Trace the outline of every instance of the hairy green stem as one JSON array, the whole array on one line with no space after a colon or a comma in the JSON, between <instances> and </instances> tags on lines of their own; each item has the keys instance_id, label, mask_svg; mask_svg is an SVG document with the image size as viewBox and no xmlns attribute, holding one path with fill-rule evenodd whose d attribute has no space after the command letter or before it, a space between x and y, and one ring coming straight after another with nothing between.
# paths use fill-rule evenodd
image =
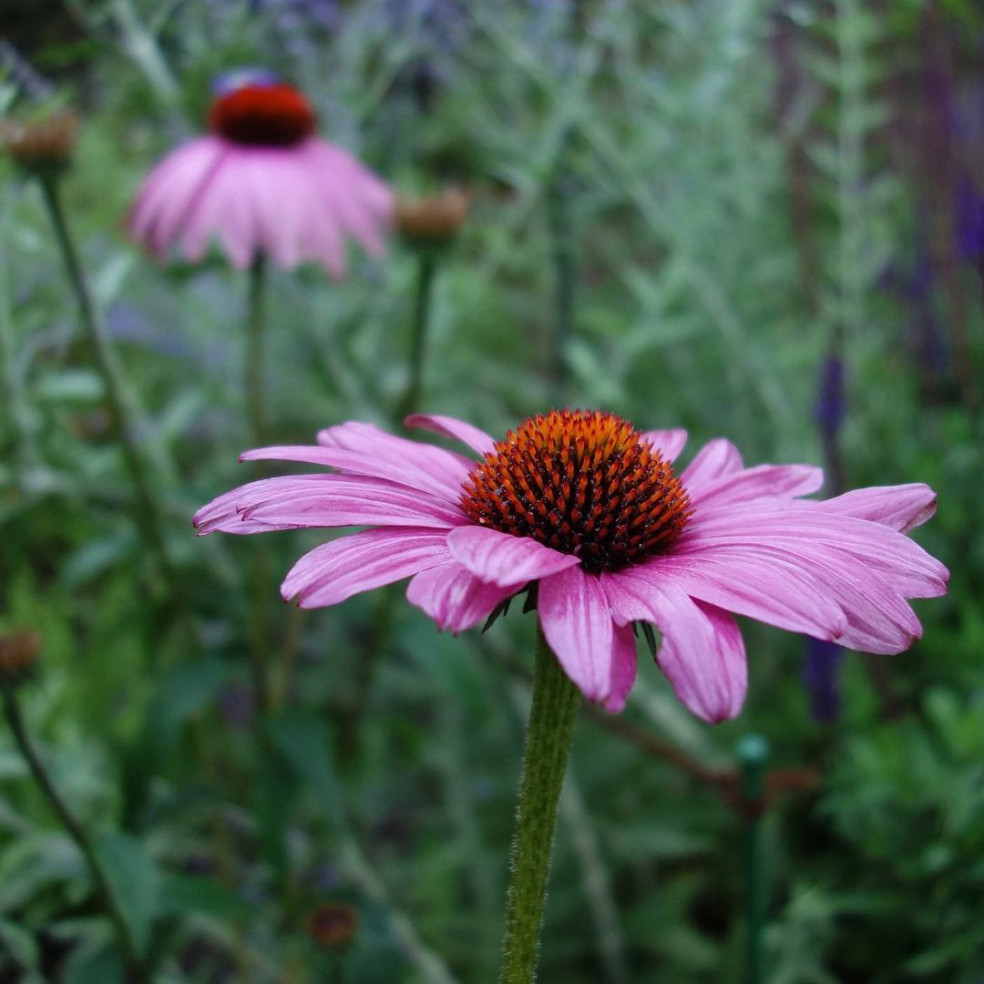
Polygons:
<instances>
[{"instance_id":1,"label":"hairy green stem","mask_svg":"<svg viewBox=\"0 0 984 984\"><path fill-rule=\"evenodd\" d=\"M45 176L38 179L78 307L79 319L91 348L96 367L102 379L111 431L122 450L135 494L135 512L138 529L155 558L173 599L179 599L182 594L181 586L167 546L160 510L139 449L125 399L122 377L109 341L96 314L75 246L69 232L61 202L57 177Z\"/></svg>"},{"instance_id":2,"label":"hairy green stem","mask_svg":"<svg viewBox=\"0 0 984 984\"><path fill-rule=\"evenodd\" d=\"M528 723L516 826L512 843L510 884L508 889L500 984L531 984L535 980L539 946L559 800L572 742L577 710L580 704L581 693L565 674L541 633L538 640L534 674L532 704Z\"/></svg>"},{"instance_id":3,"label":"hairy green stem","mask_svg":"<svg viewBox=\"0 0 984 984\"><path fill-rule=\"evenodd\" d=\"M420 252L413 317L408 386L400 405L400 418L420 410L419 405L423 389L423 380L434 280L438 264L438 258L433 250L424 249Z\"/></svg>"},{"instance_id":4,"label":"hairy green stem","mask_svg":"<svg viewBox=\"0 0 984 984\"><path fill-rule=\"evenodd\" d=\"M740 773L740 789L742 801L747 813L744 834L745 900L745 918L746 942L744 984L758 984L762 979L762 933L765 915L766 883L763 867L763 854L761 824L768 745L764 738L755 734L744 736L737 748Z\"/></svg>"},{"instance_id":5,"label":"hairy green stem","mask_svg":"<svg viewBox=\"0 0 984 984\"><path fill-rule=\"evenodd\" d=\"M134 981L143 984L150 981L150 976L140 957L125 918L87 832L71 812L54 785L28 735L15 691L7 687L0 687L0 697L16 743L27 764L32 776L53 808L66 831L81 851L97 891L114 927Z\"/></svg>"}]
</instances>

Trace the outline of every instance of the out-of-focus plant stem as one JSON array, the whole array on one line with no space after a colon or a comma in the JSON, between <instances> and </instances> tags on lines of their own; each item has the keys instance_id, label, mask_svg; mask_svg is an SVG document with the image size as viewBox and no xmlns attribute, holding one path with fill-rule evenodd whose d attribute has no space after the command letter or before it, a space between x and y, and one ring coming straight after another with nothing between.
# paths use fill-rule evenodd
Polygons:
<instances>
[{"instance_id":1,"label":"out-of-focus plant stem","mask_svg":"<svg viewBox=\"0 0 984 984\"><path fill-rule=\"evenodd\" d=\"M531 984L535 980L548 877L550 869L559 800L571 747L577 711L581 701L580 691L567 677L543 636L539 632L534 674L532 702L527 730L516 824L511 853L500 984Z\"/></svg>"},{"instance_id":2,"label":"out-of-focus plant stem","mask_svg":"<svg viewBox=\"0 0 984 984\"><path fill-rule=\"evenodd\" d=\"M555 307L551 354L552 405L561 409L566 403L568 379L567 368L568 348L575 332L576 260L570 211L571 179L559 169L548 189L547 209L552 241Z\"/></svg>"},{"instance_id":3,"label":"out-of-focus plant stem","mask_svg":"<svg viewBox=\"0 0 984 984\"><path fill-rule=\"evenodd\" d=\"M760 735L747 735L739 742L737 750L740 775L740 794L745 813L744 848L745 914L746 944L745 953L744 984L759 984L762 979L762 931L764 922L766 882L763 864L761 821L765 798L765 781L768 744Z\"/></svg>"},{"instance_id":4,"label":"out-of-focus plant stem","mask_svg":"<svg viewBox=\"0 0 984 984\"><path fill-rule=\"evenodd\" d=\"M253 447L260 447L268 443L268 417L264 380L264 346L266 331L268 265L266 255L261 251L256 253L249 270L246 322L246 346L243 384L245 404L250 425L250 440ZM272 636L270 565L269 550L265 542L254 545L250 572L252 596L249 645L252 679L258 705L263 712L271 710L272 696L268 654Z\"/></svg>"},{"instance_id":5,"label":"out-of-focus plant stem","mask_svg":"<svg viewBox=\"0 0 984 984\"><path fill-rule=\"evenodd\" d=\"M168 549L164 532L161 512L135 436L133 423L129 417L122 376L113 351L95 311L83 271L65 219L57 177L45 176L38 179L77 304L79 319L90 346L97 370L102 378L112 434L121 447L135 494L135 511L138 528L155 558L173 601L182 599L183 589Z\"/></svg>"},{"instance_id":6,"label":"out-of-focus plant stem","mask_svg":"<svg viewBox=\"0 0 984 984\"><path fill-rule=\"evenodd\" d=\"M435 278L439 261L436 251L432 249L421 249L419 253L417 278L412 329L408 386L399 406L399 418L420 410L420 402L423 390L423 381Z\"/></svg>"},{"instance_id":7,"label":"out-of-focus plant stem","mask_svg":"<svg viewBox=\"0 0 984 984\"><path fill-rule=\"evenodd\" d=\"M16 743L34 779L54 810L66 831L81 851L103 905L112 923L130 971L130 979L137 984L149 984L151 978L138 952L131 933L109 881L101 865L89 835L72 813L54 785L28 734L15 689L0 686L0 697Z\"/></svg>"}]
</instances>

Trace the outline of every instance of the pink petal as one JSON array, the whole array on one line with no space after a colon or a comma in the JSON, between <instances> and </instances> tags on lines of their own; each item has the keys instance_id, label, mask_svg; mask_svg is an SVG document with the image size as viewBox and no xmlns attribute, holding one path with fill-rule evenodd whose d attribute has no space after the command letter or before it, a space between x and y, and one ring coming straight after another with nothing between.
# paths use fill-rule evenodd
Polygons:
<instances>
[{"instance_id":1,"label":"pink petal","mask_svg":"<svg viewBox=\"0 0 984 984\"><path fill-rule=\"evenodd\" d=\"M701 487L723 476L740 470L743 466L741 456L737 448L730 442L724 439L714 439L707 443L698 453L693 460L681 474L681 479L690 494L700 491Z\"/></svg>"},{"instance_id":2,"label":"pink petal","mask_svg":"<svg viewBox=\"0 0 984 984\"><path fill-rule=\"evenodd\" d=\"M773 546L795 554L809 563L814 549L822 547L833 551L847 563L859 562L868 572L883 577L904 597L933 597L946 592L947 569L911 539L879 524L823 511L817 503L780 500L767 504L753 503L705 516L697 511L684 535L673 548L677 554L703 552L725 546Z\"/></svg>"},{"instance_id":3,"label":"pink petal","mask_svg":"<svg viewBox=\"0 0 984 984\"><path fill-rule=\"evenodd\" d=\"M454 633L464 631L486 620L498 605L517 592L522 586L514 585L506 588L484 583L455 561L433 567L418 574L412 580L407 591L407 597L410 602L420 608L435 621L441 630L449 629Z\"/></svg>"},{"instance_id":4,"label":"pink petal","mask_svg":"<svg viewBox=\"0 0 984 984\"><path fill-rule=\"evenodd\" d=\"M691 505L700 507L702 515L710 509L729 508L735 504L768 497L798 497L817 491L823 484L823 469L807 465L761 465L728 474L712 481L701 484L690 492Z\"/></svg>"},{"instance_id":5,"label":"pink petal","mask_svg":"<svg viewBox=\"0 0 984 984\"><path fill-rule=\"evenodd\" d=\"M657 588L652 582L633 577L631 570L603 575L602 580L612 610L619 622L644 621L657 625L663 637L656 660L671 684L677 696L694 714L712 724L736 716L743 705L747 686L747 666L743 641L734 620L728 614L713 606L694 601L673 583L666 583Z\"/></svg>"},{"instance_id":6,"label":"pink petal","mask_svg":"<svg viewBox=\"0 0 984 984\"><path fill-rule=\"evenodd\" d=\"M576 556L563 554L526 537L515 536L480 526L462 526L448 534L448 547L455 560L484 582L505 587L541 578L578 565L580 561Z\"/></svg>"},{"instance_id":7,"label":"pink petal","mask_svg":"<svg viewBox=\"0 0 984 984\"><path fill-rule=\"evenodd\" d=\"M894 530L904 533L924 523L934 515L936 510L936 494L928 485L916 483L903 485L864 488L848 492L834 498L818 503L818 507L824 511L866 520L887 526Z\"/></svg>"},{"instance_id":8,"label":"pink petal","mask_svg":"<svg viewBox=\"0 0 984 984\"><path fill-rule=\"evenodd\" d=\"M659 451L662 458L671 464L678 457L686 443L689 433L684 429L671 429L669 430L651 430L642 432L641 437Z\"/></svg>"},{"instance_id":9,"label":"pink petal","mask_svg":"<svg viewBox=\"0 0 984 984\"><path fill-rule=\"evenodd\" d=\"M350 473L384 478L439 495L455 503L461 499L461 486L476 463L461 455L432 445L423 444L391 435L370 424L350 422L318 432L318 444L327 449L335 449L330 460L327 454L321 461Z\"/></svg>"},{"instance_id":10,"label":"pink petal","mask_svg":"<svg viewBox=\"0 0 984 984\"><path fill-rule=\"evenodd\" d=\"M611 674L611 692L603 704L604 708L611 713L617 713L623 709L636 678L637 664L635 634L631 625L622 626L617 625L613 626L613 640Z\"/></svg>"},{"instance_id":11,"label":"pink petal","mask_svg":"<svg viewBox=\"0 0 984 984\"><path fill-rule=\"evenodd\" d=\"M303 556L292 568L281 586L281 594L286 601L297 596L300 608L323 607L339 603L356 594L399 580L446 561L448 556L444 536L431 530L405 529L396 530L374 529L351 534L317 547Z\"/></svg>"},{"instance_id":12,"label":"pink petal","mask_svg":"<svg viewBox=\"0 0 984 984\"><path fill-rule=\"evenodd\" d=\"M346 526L410 526L446 529L466 521L460 511L445 502L391 483L342 475L280 476L251 483L215 499L196 513L194 521L201 536L218 530L232 533L257 532L266 529L306 528L326 528Z\"/></svg>"},{"instance_id":13,"label":"pink petal","mask_svg":"<svg viewBox=\"0 0 984 984\"><path fill-rule=\"evenodd\" d=\"M803 633L831 641L847 630L847 616L838 603L822 591L823 584L807 567L796 562L747 549L718 554L712 551L684 556L662 556L621 572L659 590L672 582L693 597L725 609L786 630Z\"/></svg>"},{"instance_id":14,"label":"pink petal","mask_svg":"<svg viewBox=\"0 0 984 984\"><path fill-rule=\"evenodd\" d=\"M546 640L568 676L591 701L604 702L612 696L614 629L607 599L598 577L584 572L577 566L542 579L539 583L537 601L540 624Z\"/></svg>"},{"instance_id":15,"label":"pink petal","mask_svg":"<svg viewBox=\"0 0 984 984\"><path fill-rule=\"evenodd\" d=\"M404 422L405 426L421 428L456 439L467 445L479 454L484 455L494 450L494 441L492 437L469 423L448 416L436 415L414 414L407 417Z\"/></svg>"}]
</instances>

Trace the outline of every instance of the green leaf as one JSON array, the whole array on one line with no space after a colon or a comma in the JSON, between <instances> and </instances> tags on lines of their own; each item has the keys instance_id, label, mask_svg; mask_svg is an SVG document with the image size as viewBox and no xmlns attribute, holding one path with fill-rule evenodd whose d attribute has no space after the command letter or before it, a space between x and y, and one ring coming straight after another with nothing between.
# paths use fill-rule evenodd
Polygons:
<instances>
[{"instance_id":1,"label":"green leaf","mask_svg":"<svg viewBox=\"0 0 984 984\"><path fill-rule=\"evenodd\" d=\"M74 952L66 964L62 980L64 984L126 984L126 976L123 962L113 945L103 943L97 947L85 946Z\"/></svg>"},{"instance_id":2,"label":"green leaf","mask_svg":"<svg viewBox=\"0 0 984 984\"><path fill-rule=\"evenodd\" d=\"M19 969L30 974L32 980L41 980L34 977L34 973L38 972L40 956L37 943L32 934L16 924L6 919L0 918L0 969L6 967L10 970L10 960ZM28 978L24 978L26 984Z\"/></svg>"},{"instance_id":3,"label":"green leaf","mask_svg":"<svg viewBox=\"0 0 984 984\"><path fill-rule=\"evenodd\" d=\"M161 888L161 874L155 862L147 852L142 843L122 833L108 833L96 838L95 850L132 936L135 947L140 954L145 953L150 936L151 925L158 914Z\"/></svg>"},{"instance_id":4,"label":"green leaf","mask_svg":"<svg viewBox=\"0 0 984 984\"><path fill-rule=\"evenodd\" d=\"M159 904L159 912L180 916L197 915L210 917L224 921L233 921L246 918L252 911L252 907L226 886L211 878L169 873L162 877Z\"/></svg>"},{"instance_id":5,"label":"green leaf","mask_svg":"<svg viewBox=\"0 0 984 984\"><path fill-rule=\"evenodd\" d=\"M190 661L176 668L161 684L149 711L147 725L154 739L154 745L158 753L166 752L177 743L182 728L188 719L208 706L216 697L228 678L230 670L227 664L218 658L207 658Z\"/></svg>"},{"instance_id":6,"label":"green leaf","mask_svg":"<svg viewBox=\"0 0 984 984\"><path fill-rule=\"evenodd\" d=\"M339 819L339 790L331 750L331 735L325 721L300 711L292 711L267 721L266 728L275 749L286 761L296 776L312 793L329 818Z\"/></svg>"}]
</instances>

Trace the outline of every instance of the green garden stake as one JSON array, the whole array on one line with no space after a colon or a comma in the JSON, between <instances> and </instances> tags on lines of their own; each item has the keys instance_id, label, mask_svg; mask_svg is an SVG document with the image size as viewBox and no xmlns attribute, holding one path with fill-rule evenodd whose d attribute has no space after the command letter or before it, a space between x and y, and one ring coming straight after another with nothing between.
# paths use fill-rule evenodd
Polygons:
<instances>
[{"instance_id":1,"label":"green garden stake","mask_svg":"<svg viewBox=\"0 0 984 984\"><path fill-rule=\"evenodd\" d=\"M765 902L765 882L763 866L761 821L764 801L766 766L769 752L768 742L760 735L750 733L740 740L736 749L740 772L740 795L744 818L744 862L746 946L744 984L759 984L761 977L761 952Z\"/></svg>"}]
</instances>

